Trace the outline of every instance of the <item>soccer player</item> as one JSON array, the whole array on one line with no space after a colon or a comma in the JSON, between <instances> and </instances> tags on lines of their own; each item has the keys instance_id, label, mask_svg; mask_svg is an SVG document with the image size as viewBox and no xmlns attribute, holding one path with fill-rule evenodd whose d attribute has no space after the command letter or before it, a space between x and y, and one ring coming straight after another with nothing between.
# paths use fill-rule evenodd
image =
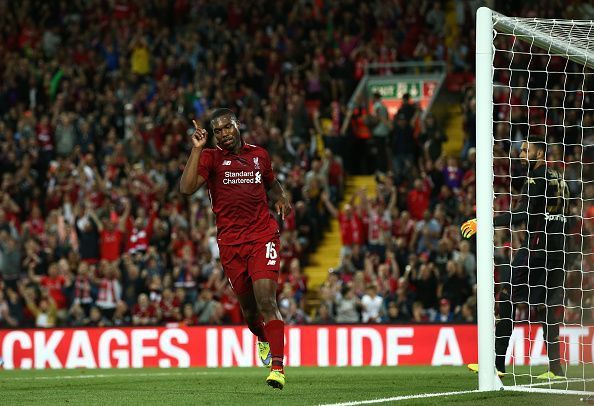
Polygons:
<instances>
[{"instance_id":1,"label":"soccer player","mask_svg":"<svg viewBox=\"0 0 594 406\"><path fill-rule=\"evenodd\" d=\"M269 189L275 201L276 212L284 219L291 209L290 202L281 185L275 178L268 153L263 148L245 143L238 128L240 124L232 110L222 108L214 111L210 122L217 144L216 149L204 149L209 134L194 121L195 131L192 136L193 148L180 180L180 191L185 194L192 194L206 183L214 212L216 216L217 236L221 260L226 275L240 303L244 317L250 330L258 339L259 355L264 365L271 367L266 382L272 387L282 389L286 383L283 365L284 349L284 324L276 302L277 281L280 270L279 244L279 226L269 210L267 193Z\"/></svg>"},{"instance_id":2,"label":"soccer player","mask_svg":"<svg viewBox=\"0 0 594 406\"><path fill-rule=\"evenodd\" d=\"M523 165L527 170L527 177L521 192L521 201L509 212L494 217L493 222L495 227L526 224L527 235L512 261L510 276L502 276L502 288L500 293L499 314L496 321L495 334L496 366L499 376L505 375L505 356L512 331L516 305L522 303L537 307L538 318L542 323L549 361L549 371L537 377L541 379L564 379L564 372L560 364L559 329L563 312L564 258L565 230L569 219L565 216L569 209L569 189L561 174L546 164L546 144L542 136L530 136L522 143L520 157ZM467 238L476 233L476 218L465 223L461 227L463 236ZM475 363L468 366L476 372L479 368Z\"/></svg>"}]
</instances>

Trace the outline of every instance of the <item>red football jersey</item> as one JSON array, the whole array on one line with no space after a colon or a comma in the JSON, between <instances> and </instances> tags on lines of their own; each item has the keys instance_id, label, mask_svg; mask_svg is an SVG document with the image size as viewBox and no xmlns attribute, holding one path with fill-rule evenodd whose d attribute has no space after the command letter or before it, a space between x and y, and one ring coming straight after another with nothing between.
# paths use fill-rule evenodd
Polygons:
<instances>
[{"instance_id":1,"label":"red football jersey","mask_svg":"<svg viewBox=\"0 0 594 406\"><path fill-rule=\"evenodd\" d=\"M245 143L238 154L219 148L202 150L197 172L206 180L214 213L216 217L217 231L217 240L220 245L235 245L267 238L279 232L278 224L270 212L266 190L266 186L272 183L275 178L267 151L260 147Z\"/></svg>"},{"instance_id":2,"label":"red football jersey","mask_svg":"<svg viewBox=\"0 0 594 406\"><path fill-rule=\"evenodd\" d=\"M123 236L122 232L120 230L116 229L109 231L107 229L103 229L100 233L100 248L101 258L110 261L114 261L119 259L121 243Z\"/></svg>"},{"instance_id":3,"label":"red football jersey","mask_svg":"<svg viewBox=\"0 0 594 406\"><path fill-rule=\"evenodd\" d=\"M65 278L61 275L59 275L54 279L48 276L42 276L40 280L40 285L47 288L48 292L52 297L58 309L63 309L67 307L67 301L65 296L62 290L66 282Z\"/></svg>"}]
</instances>

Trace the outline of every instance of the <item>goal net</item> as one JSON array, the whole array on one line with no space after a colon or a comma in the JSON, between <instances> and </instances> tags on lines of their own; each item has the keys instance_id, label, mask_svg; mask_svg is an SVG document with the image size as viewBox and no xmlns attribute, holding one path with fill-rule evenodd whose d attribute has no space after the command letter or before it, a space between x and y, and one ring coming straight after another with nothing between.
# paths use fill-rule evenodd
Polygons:
<instances>
[{"instance_id":1,"label":"goal net","mask_svg":"<svg viewBox=\"0 0 594 406\"><path fill-rule=\"evenodd\" d=\"M476 103L477 125L477 241L479 337L479 390L503 389L556 393L594 395L594 302L594 245L592 241L594 201L594 167L592 163L594 148L594 21L507 17L482 7L477 14L477 64Z\"/></svg>"}]
</instances>

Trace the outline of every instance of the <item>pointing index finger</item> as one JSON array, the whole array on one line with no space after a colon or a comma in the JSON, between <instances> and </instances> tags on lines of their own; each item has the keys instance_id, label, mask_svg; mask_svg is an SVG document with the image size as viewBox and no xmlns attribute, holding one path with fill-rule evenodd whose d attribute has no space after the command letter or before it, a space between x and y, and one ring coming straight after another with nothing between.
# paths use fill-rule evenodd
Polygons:
<instances>
[{"instance_id":1,"label":"pointing index finger","mask_svg":"<svg viewBox=\"0 0 594 406\"><path fill-rule=\"evenodd\" d=\"M198 129L199 131L200 127L195 120L192 120L193 123L197 131Z\"/></svg>"}]
</instances>

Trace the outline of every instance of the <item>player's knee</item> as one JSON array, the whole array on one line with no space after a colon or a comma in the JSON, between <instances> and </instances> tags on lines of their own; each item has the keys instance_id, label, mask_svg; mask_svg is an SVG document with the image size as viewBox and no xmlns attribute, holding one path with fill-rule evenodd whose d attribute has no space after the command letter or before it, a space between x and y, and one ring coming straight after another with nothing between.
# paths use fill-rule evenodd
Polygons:
<instances>
[{"instance_id":1,"label":"player's knee","mask_svg":"<svg viewBox=\"0 0 594 406\"><path fill-rule=\"evenodd\" d=\"M277 310L277 306L276 299L273 297L263 297L258 300L258 307L261 314L266 315L270 315L275 314Z\"/></svg>"}]
</instances>

